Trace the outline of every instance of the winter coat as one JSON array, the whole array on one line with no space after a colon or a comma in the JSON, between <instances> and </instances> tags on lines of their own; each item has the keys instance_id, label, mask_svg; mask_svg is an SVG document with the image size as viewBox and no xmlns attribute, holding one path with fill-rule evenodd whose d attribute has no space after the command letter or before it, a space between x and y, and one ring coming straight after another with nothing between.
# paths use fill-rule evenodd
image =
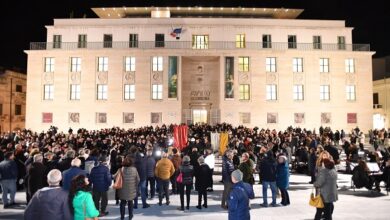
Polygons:
<instances>
[{"instance_id":1,"label":"winter coat","mask_svg":"<svg viewBox=\"0 0 390 220\"><path fill-rule=\"evenodd\" d=\"M231 174L234 170L234 168L233 161L229 160L228 158L224 158L222 165L222 180L227 182L231 182Z\"/></svg>"},{"instance_id":2,"label":"winter coat","mask_svg":"<svg viewBox=\"0 0 390 220\"><path fill-rule=\"evenodd\" d=\"M82 175L87 176L87 172L84 170L78 167L74 166L73 165L70 169L66 170L62 173L63 178L62 179L62 188L67 191L69 191L71 183L72 178L78 175Z\"/></svg>"},{"instance_id":3,"label":"winter coat","mask_svg":"<svg viewBox=\"0 0 390 220\"><path fill-rule=\"evenodd\" d=\"M182 161L182 158L177 154L176 154L172 156L171 160L174 166L175 170L178 170L180 165L181 165Z\"/></svg>"},{"instance_id":4,"label":"winter coat","mask_svg":"<svg viewBox=\"0 0 390 220\"><path fill-rule=\"evenodd\" d=\"M70 211L68 200L68 193L59 187L46 187L37 191L32 198L29 203L25 210L24 215L24 220L45 220L49 219L64 220L73 220L73 217Z\"/></svg>"},{"instance_id":5,"label":"winter coat","mask_svg":"<svg viewBox=\"0 0 390 220\"><path fill-rule=\"evenodd\" d=\"M75 196L72 202L74 210L74 220L85 220L85 218L91 218L98 217L99 213L94 204L91 193L89 192L82 191L78 191Z\"/></svg>"},{"instance_id":6,"label":"winter coat","mask_svg":"<svg viewBox=\"0 0 390 220\"><path fill-rule=\"evenodd\" d=\"M276 161L270 158L266 158L261 161L260 171L261 179L262 181L271 182L275 182L276 180Z\"/></svg>"},{"instance_id":7,"label":"winter coat","mask_svg":"<svg viewBox=\"0 0 390 220\"><path fill-rule=\"evenodd\" d=\"M195 174L194 174L196 178L195 187L196 190L199 191L205 190L209 187L211 187L211 182L209 177L211 174L211 170L208 165L204 163L205 164L201 164L196 170L195 168Z\"/></svg>"},{"instance_id":8,"label":"winter coat","mask_svg":"<svg viewBox=\"0 0 390 220\"><path fill-rule=\"evenodd\" d=\"M357 166L353 169L352 174L352 180L356 188L368 187L370 184L370 179L368 174L361 166Z\"/></svg>"},{"instance_id":9,"label":"winter coat","mask_svg":"<svg viewBox=\"0 0 390 220\"><path fill-rule=\"evenodd\" d=\"M279 162L276 168L276 183L278 188L284 189L288 189L289 185L289 169L288 164L289 163L285 162L281 164Z\"/></svg>"},{"instance_id":10,"label":"winter coat","mask_svg":"<svg viewBox=\"0 0 390 220\"><path fill-rule=\"evenodd\" d=\"M146 159L146 171L147 177L153 177L155 176L154 172L155 170L156 162L153 156L147 156Z\"/></svg>"},{"instance_id":11,"label":"winter coat","mask_svg":"<svg viewBox=\"0 0 390 220\"><path fill-rule=\"evenodd\" d=\"M137 171L135 167L131 166L133 167L124 167L120 169L122 173L123 182L122 187L122 188L118 190L118 195L120 200L128 200L126 201L132 200L136 197L137 193L138 185L140 181L140 179Z\"/></svg>"},{"instance_id":12,"label":"winter coat","mask_svg":"<svg viewBox=\"0 0 390 220\"><path fill-rule=\"evenodd\" d=\"M71 162L73 159L74 158L69 158L65 157L67 158L63 158L58 162L57 166L57 170L58 169L62 172L70 168L71 166Z\"/></svg>"},{"instance_id":13,"label":"winter coat","mask_svg":"<svg viewBox=\"0 0 390 220\"><path fill-rule=\"evenodd\" d=\"M246 162L242 162L239 166L239 170L243 173L243 182L249 183L249 184L253 185L255 181L253 175L254 162L251 160L249 158Z\"/></svg>"},{"instance_id":14,"label":"winter coat","mask_svg":"<svg viewBox=\"0 0 390 220\"><path fill-rule=\"evenodd\" d=\"M228 219L231 220L250 220L249 204L249 200L250 198L254 198L254 194L253 189L250 184L241 181L233 185L228 200L228 210L229 214Z\"/></svg>"},{"instance_id":15,"label":"winter coat","mask_svg":"<svg viewBox=\"0 0 390 220\"><path fill-rule=\"evenodd\" d=\"M44 187L47 181L46 182L45 170L45 166L41 163L34 162L29 165L28 164L26 178L27 186L27 190L28 194L32 196L35 192Z\"/></svg>"},{"instance_id":16,"label":"winter coat","mask_svg":"<svg viewBox=\"0 0 390 220\"><path fill-rule=\"evenodd\" d=\"M157 162L155 170L155 176L163 180L169 180L172 175L174 174L175 170L173 163L169 159L165 158L163 158Z\"/></svg>"},{"instance_id":17,"label":"winter coat","mask_svg":"<svg viewBox=\"0 0 390 220\"><path fill-rule=\"evenodd\" d=\"M134 164L137 170L140 180L141 181L145 181L147 177L146 162L146 158L142 157L139 152L132 156L134 163Z\"/></svg>"},{"instance_id":18,"label":"winter coat","mask_svg":"<svg viewBox=\"0 0 390 220\"><path fill-rule=\"evenodd\" d=\"M192 185L193 183L193 177L194 169L192 165L189 164L191 163L183 163L183 165L179 166L179 172L182 173L182 181L184 181L180 184L188 185Z\"/></svg>"},{"instance_id":19,"label":"winter coat","mask_svg":"<svg viewBox=\"0 0 390 220\"><path fill-rule=\"evenodd\" d=\"M112 182L112 176L108 167L102 164L99 164L99 166L94 167L91 171L89 178L89 180L92 184L93 188L94 191L101 192L107 192Z\"/></svg>"},{"instance_id":20,"label":"winter coat","mask_svg":"<svg viewBox=\"0 0 390 220\"><path fill-rule=\"evenodd\" d=\"M338 200L337 183L337 172L334 168L332 169L322 168L324 169L320 169L314 185L317 188L319 188L320 193L325 204L326 203L330 203L334 202Z\"/></svg>"},{"instance_id":21,"label":"winter coat","mask_svg":"<svg viewBox=\"0 0 390 220\"><path fill-rule=\"evenodd\" d=\"M1 162L0 163L0 180L13 179L15 179L16 180L18 176L18 168L16 162L12 160L5 160Z\"/></svg>"}]
</instances>

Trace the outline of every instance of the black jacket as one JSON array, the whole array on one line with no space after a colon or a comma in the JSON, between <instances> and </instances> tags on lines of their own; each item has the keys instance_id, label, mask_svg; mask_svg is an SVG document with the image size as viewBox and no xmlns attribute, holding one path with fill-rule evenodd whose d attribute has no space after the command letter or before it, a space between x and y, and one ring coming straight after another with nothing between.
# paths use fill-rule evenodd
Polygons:
<instances>
[{"instance_id":1,"label":"black jacket","mask_svg":"<svg viewBox=\"0 0 390 220\"><path fill-rule=\"evenodd\" d=\"M182 163L184 164L180 166L179 169L182 174L182 178L183 180L182 184L187 185L192 185L193 183L193 176L194 170L193 166L188 163Z\"/></svg>"},{"instance_id":2,"label":"black jacket","mask_svg":"<svg viewBox=\"0 0 390 220\"><path fill-rule=\"evenodd\" d=\"M260 170L261 179L262 181L271 182L275 182L276 180L276 162L275 160L268 151L267 156L267 157L263 159L261 163Z\"/></svg>"},{"instance_id":3,"label":"black jacket","mask_svg":"<svg viewBox=\"0 0 390 220\"><path fill-rule=\"evenodd\" d=\"M208 177L210 176L212 171L211 170L208 165L204 163L205 164L200 165L196 170L195 168L195 174L196 180L195 185L195 189L198 191L206 190L209 187L211 187L211 179Z\"/></svg>"},{"instance_id":4,"label":"black jacket","mask_svg":"<svg viewBox=\"0 0 390 220\"><path fill-rule=\"evenodd\" d=\"M37 191L45 186L47 181L46 180L46 167L41 163L34 162L29 165L28 164L26 178L27 187L27 191L31 196Z\"/></svg>"}]
</instances>

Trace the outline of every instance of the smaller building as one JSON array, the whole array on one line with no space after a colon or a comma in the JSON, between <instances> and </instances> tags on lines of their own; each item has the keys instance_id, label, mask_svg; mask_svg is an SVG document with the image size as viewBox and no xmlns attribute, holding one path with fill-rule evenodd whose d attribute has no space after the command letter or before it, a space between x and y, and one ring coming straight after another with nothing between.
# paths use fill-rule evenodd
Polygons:
<instances>
[{"instance_id":1,"label":"smaller building","mask_svg":"<svg viewBox=\"0 0 390 220\"><path fill-rule=\"evenodd\" d=\"M374 58L372 64L373 62L373 106L374 110L373 121L373 127L379 129L386 128L386 129L390 128L390 56L379 58Z\"/></svg>"},{"instance_id":2,"label":"smaller building","mask_svg":"<svg viewBox=\"0 0 390 220\"><path fill-rule=\"evenodd\" d=\"M26 74L19 71L8 70L0 67L0 133L17 130L25 128L26 99Z\"/></svg>"}]
</instances>

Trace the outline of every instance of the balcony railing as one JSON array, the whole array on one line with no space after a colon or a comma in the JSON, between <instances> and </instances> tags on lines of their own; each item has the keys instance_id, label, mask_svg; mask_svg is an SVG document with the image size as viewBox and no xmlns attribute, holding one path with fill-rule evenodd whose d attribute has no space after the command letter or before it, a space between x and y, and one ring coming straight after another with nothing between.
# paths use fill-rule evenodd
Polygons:
<instances>
[{"instance_id":1,"label":"balcony railing","mask_svg":"<svg viewBox=\"0 0 390 220\"><path fill-rule=\"evenodd\" d=\"M148 41L127 41L125 42L53 42L34 42L30 43L30 50L71 50L94 49L107 49L111 48L116 49L188 49L201 50L224 49L230 50L234 49L241 50L245 49L258 50L312 50L335 51L370 51L370 44L321 44L321 45L310 43L294 43L293 47L286 42L246 42L244 47L237 47L236 42L232 41L231 42L223 41L196 42L186 41L166 41L162 42Z\"/></svg>"}]
</instances>

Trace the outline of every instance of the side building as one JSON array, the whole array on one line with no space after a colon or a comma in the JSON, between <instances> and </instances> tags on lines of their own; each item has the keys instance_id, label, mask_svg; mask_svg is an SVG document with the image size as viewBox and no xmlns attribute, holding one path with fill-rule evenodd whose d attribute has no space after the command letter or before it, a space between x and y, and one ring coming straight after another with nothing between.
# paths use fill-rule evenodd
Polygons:
<instances>
[{"instance_id":1,"label":"side building","mask_svg":"<svg viewBox=\"0 0 390 220\"><path fill-rule=\"evenodd\" d=\"M366 131L372 128L372 54L368 44L352 44L352 28L346 27L344 21L314 20L296 19L303 10L295 9L245 8L223 8L181 7L166 8L123 7L119 8L92 8L99 18L87 19L55 19L53 25L47 26L47 42L32 43L28 55L27 127L38 130L47 129L51 124L63 129L83 127L90 129L117 126L128 128L149 125L176 123L196 123L200 122L212 124L223 122L268 128L284 129L291 125L312 129L321 126L329 126L335 129L350 129L357 126Z\"/></svg>"}]
</instances>

